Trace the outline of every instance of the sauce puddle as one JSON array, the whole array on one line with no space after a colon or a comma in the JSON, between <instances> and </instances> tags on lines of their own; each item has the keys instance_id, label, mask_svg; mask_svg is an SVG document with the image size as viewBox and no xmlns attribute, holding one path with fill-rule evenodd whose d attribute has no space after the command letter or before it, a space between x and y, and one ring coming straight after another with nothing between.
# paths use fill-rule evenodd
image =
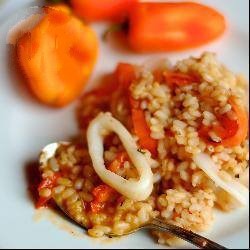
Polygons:
<instances>
[{"instance_id":1,"label":"sauce puddle","mask_svg":"<svg viewBox=\"0 0 250 250\"><path fill-rule=\"evenodd\" d=\"M34 222L39 222L42 220L47 220L49 221L58 228L65 231L71 235L78 238L83 238L86 236L83 228L82 231L82 232L74 226L64 218L59 215L58 216L58 212L48 208L39 208L41 209L37 209L34 214L33 217Z\"/></svg>"},{"instance_id":2,"label":"sauce puddle","mask_svg":"<svg viewBox=\"0 0 250 250\"><path fill-rule=\"evenodd\" d=\"M125 236L123 237L119 237L111 238L107 236L105 236L101 238L95 238L88 236L87 232L79 227L79 229L75 226L69 221L59 214L62 213L57 211L58 210L54 210L51 208L41 208L36 210L35 211L33 217L33 221L37 223L38 223L43 220L47 220L54 225L59 229L64 231L71 235L71 236L75 237L79 239L85 239L93 241L94 244L98 243L101 244L112 244L116 242L126 238Z\"/></svg>"}]
</instances>

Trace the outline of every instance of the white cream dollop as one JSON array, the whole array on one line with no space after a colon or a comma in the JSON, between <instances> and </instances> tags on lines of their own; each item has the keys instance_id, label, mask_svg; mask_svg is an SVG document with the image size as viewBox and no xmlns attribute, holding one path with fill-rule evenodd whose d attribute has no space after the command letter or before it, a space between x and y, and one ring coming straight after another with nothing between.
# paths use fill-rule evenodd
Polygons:
<instances>
[{"instance_id":1,"label":"white cream dollop","mask_svg":"<svg viewBox=\"0 0 250 250\"><path fill-rule=\"evenodd\" d=\"M91 121L87 130L87 137L89 153L92 160L93 166L96 172L103 182L107 184L113 188L126 197L136 201L146 200L150 195L152 191L153 187L153 174L150 167L149 163L145 156L140 152L138 150L136 143L132 136L127 130L119 121L112 117L110 113L100 113L96 118ZM120 176L106 169L103 157L104 151L103 142L104 144L104 138L109 132L113 132L117 134L127 152L127 153L138 172L139 176L139 180L127 180Z\"/></svg>"}]
</instances>

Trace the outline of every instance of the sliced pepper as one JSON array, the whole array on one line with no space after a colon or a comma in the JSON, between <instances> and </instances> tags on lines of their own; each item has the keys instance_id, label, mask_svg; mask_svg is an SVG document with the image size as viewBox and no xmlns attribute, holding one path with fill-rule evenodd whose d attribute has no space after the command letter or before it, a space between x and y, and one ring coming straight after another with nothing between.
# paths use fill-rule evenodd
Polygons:
<instances>
[{"instance_id":1,"label":"sliced pepper","mask_svg":"<svg viewBox=\"0 0 250 250\"><path fill-rule=\"evenodd\" d=\"M128 91L131 84L136 78L135 69L133 65L126 63L119 63L115 71L115 78L119 86Z\"/></svg>"},{"instance_id":2,"label":"sliced pepper","mask_svg":"<svg viewBox=\"0 0 250 250\"><path fill-rule=\"evenodd\" d=\"M92 194L94 198L94 200L90 202L90 209L93 213L97 213L103 209L104 209L105 205L106 202L110 201L110 200L115 193L115 190L109 186L105 184L103 184L98 186L93 189Z\"/></svg>"},{"instance_id":3,"label":"sliced pepper","mask_svg":"<svg viewBox=\"0 0 250 250\"><path fill-rule=\"evenodd\" d=\"M108 169L109 170L115 173L117 173L120 168L121 170L121 166L122 167L124 163L127 159L128 158L127 153L123 152L119 152L121 153L118 153L114 160L109 164Z\"/></svg>"},{"instance_id":4,"label":"sliced pepper","mask_svg":"<svg viewBox=\"0 0 250 250\"><path fill-rule=\"evenodd\" d=\"M129 88L132 82L136 79L136 75L134 66L130 64L124 63L120 63L117 68L115 72L115 74L118 84L123 91L124 89L124 94L128 95L131 111L132 120L135 134L138 136L140 146L148 150L155 156L157 151L157 141L151 138L150 135L150 129L147 124L143 110L140 107L140 102L132 98Z\"/></svg>"},{"instance_id":5,"label":"sliced pepper","mask_svg":"<svg viewBox=\"0 0 250 250\"><path fill-rule=\"evenodd\" d=\"M179 87L187 85L194 83L198 83L200 81L199 77L198 77L193 74L189 74L178 72L164 72L163 74L166 82L168 86L172 88L177 87Z\"/></svg>"},{"instance_id":6,"label":"sliced pepper","mask_svg":"<svg viewBox=\"0 0 250 250\"><path fill-rule=\"evenodd\" d=\"M110 75L107 75L101 85L96 89L91 92L95 95L100 96L106 96L111 94L120 88L126 92L129 88L130 85L135 78L134 66L130 64L124 63L119 63L114 73Z\"/></svg>"},{"instance_id":7,"label":"sliced pepper","mask_svg":"<svg viewBox=\"0 0 250 250\"><path fill-rule=\"evenodd\" d=\"M49 178L49 177L42 180L38 187L38 192L42 190L43 188L47 188L52 189L55 185L57 180L61 175L58 173L54 173L52 177ZM51 194L49 197L39 197L39 198L36 204L36 208L40 208L46 205L48 201L52 198Z\"/></svg>"},{"instance_id":8,"label":"sliced pepper","mask_svg":"<svg viewBox=\"0 0 250 250\"><path fill-rule=\"evenodd\" d=\"M146 121L144 112L140 107L140 102L130 97L130 102L132 118L133 125L135 133L138 137L139 139L139 143L141 147L146 149L150 151L153 156L156 156L157 152L157 140L154 139L150 137L151 132L149 127Z\"/></svg>"},{"instance_id":9,"label":"sliced pepper","mask_svg":"<svg viewBox=\"0 0 250 250\"><path fill-rule=\"evenodd\" d=\"M114 189L109 186L105 184L101 185L100 185L94 188L92 192L93 196L94 196L96 201L101 202L107 202L110 198L114 192Z\"/></svg>"},{"instance_id":10,"label":"sliced pepper","mask_svg":"<svg viewBox=\"0 0 250 250\"><path fill-rule=\"evenodd\" d=\"M224 114L218 117L217 118L219 122L219 124L215 126L211 127L209 127L204 125L203 124L199 130L199 136L209 144L215 145L222 145L226 147L232 147L240 145L246 138L247 137L248 129L248 118L246 110L242 107L238 106L232 98L231 99L230 97L229 102L236 117L236 119L234 120L229 119L228 115ZM212 130L215 134L221 138L221 142L213 142L210 137L209 134Z\"/></svg>"}]
</instances>

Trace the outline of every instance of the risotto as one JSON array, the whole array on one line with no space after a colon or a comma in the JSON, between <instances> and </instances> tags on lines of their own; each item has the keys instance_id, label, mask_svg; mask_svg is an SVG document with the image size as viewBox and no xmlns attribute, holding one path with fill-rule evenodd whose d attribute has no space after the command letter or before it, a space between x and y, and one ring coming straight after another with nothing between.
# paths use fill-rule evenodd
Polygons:
<instances>
[{"instance_id":1,"label":"risotto","mask_svg":"<svg viewBox=\"0 0 250 250\"><path fill-rule=\"evenodd\" d=\"M47 163L40 166L42 181L38 188L40 197L37 207L44 206L51 198L62 206L75 220L87 226L89 236L100 237L110 233L121 235L132 230L156 217L168 222L196 232L208 230L213 225L215 208L229 211L247 203L248 165L248 119L245 107L246 99L246 82L242 76L234 74L218 61L213 53L205 53L199 58L189 58L178 62L173 66L166 61L153 66L141 66L125 64L119 64L111 79L83 96L77 110L77 117L81 134L80 142L60 145L55 154ZM176 238L166 233L152 231L160 244L174 245L178 242Z\"/></svg>"}]
</instances>

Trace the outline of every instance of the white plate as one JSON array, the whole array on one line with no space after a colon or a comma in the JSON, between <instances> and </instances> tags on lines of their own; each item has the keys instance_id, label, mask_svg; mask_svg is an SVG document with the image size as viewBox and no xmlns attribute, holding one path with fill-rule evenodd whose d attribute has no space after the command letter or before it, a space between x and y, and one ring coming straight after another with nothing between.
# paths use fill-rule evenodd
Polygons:
<instances>
[{"instance_id":1,"label":"white plate","mask_svg":"<svg viewBox=\"0 0 250 250\"><path fill-rule=\"evenodd\" d=\"M53 222L47 216L43 217L38 221L39 214L35 211L32 203L28 196L25 169L26 164L35 159L40 149L45 145L54 141L66 139L77 131L74 115L75 103L64 109L55 110L45 107L35 102L19 80L17 75L12 72L13 64L9 59L6 41L6 35L10 27L20 20L20 11L26 7L35 5L33 1L23 0L10 0L3 2L0 8L0 109L1 118L0 133L1 138L0 147L1 156L0 171L0 248L166 248L156 244L146 232L142 232L117 240L94 240L84 235L79 228L65 222ZM183 53L155 54L153 56L167 57L174 61L189 55L198 55L205 50L217 52L220 59L236 72L241 72L248 76L248 59L249 49L248 45L249 37L248 31L249 5L248 0L208 0L202 1L218 8L229 18L229 29L224 37L218 41L201 48ZM249 215L248 208L238 210L230 214L216 214L216 221L212 231L208 234L210 238L221 243L230 248L249 248L249 238L248 234L249 228L248 219ZM92 85L102 73L112 71L118 61L141 62L153 55L138 55L118 49L114 50L108 43L102 43L100 57L92 81ZM95 26L99 33L103 30L103 26ZM10 16L10 20L6 23Z\"/></svg>"}]
</instances>

